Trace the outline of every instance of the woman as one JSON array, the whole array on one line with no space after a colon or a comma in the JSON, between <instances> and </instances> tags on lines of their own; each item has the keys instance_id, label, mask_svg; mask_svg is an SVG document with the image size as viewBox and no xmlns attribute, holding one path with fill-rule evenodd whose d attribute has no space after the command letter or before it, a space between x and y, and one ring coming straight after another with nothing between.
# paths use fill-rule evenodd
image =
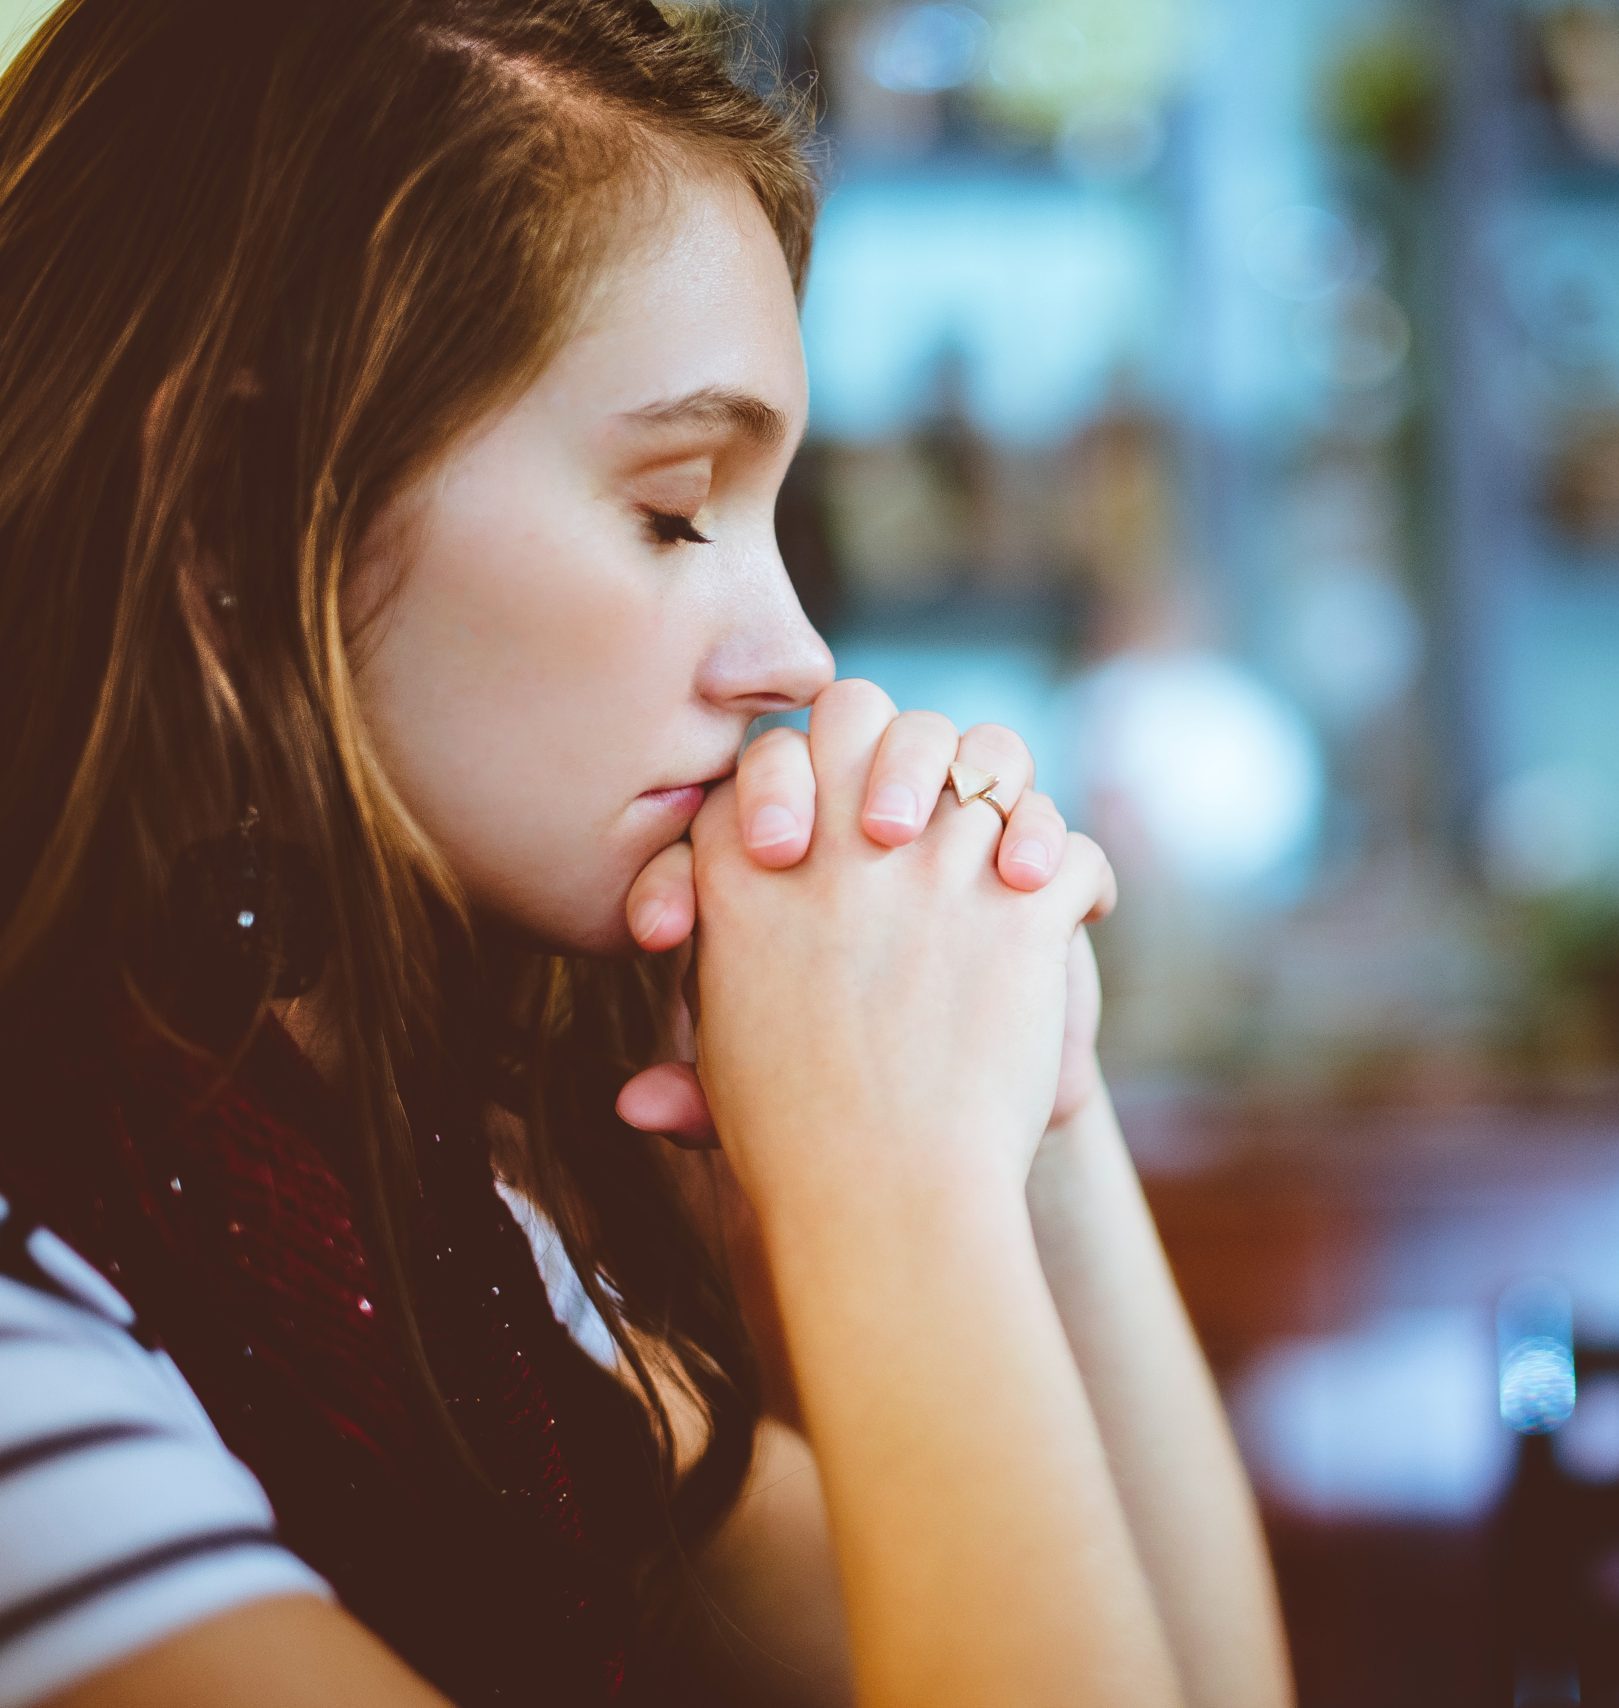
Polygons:
<instances>
[{"instance_id":1,"label":"woman","mask_svg":"<svg viewBox=\"0 0 1619 1708\"><path fill-rule=\"evenodd\" d=\"M1095 970L1080 925L1113 905L1106 860L1058 817L1013 732L898 710L872 683L838 682L776 553L771 510L808 407L797 321L817 195L803 104L756 94L716 43L632 0L370 0L233 8L192 0L71 0L51 14L0 83L0 685L7 737L0 1038L9 1108L0 1161L0 1701L65 1705L651 1701L1283 1703L1288 1685L1248 1492L1141 1206L1094 1066ZM554 1315L519 1215L552 1224L614 1354L593 1360ZM738 754L759 715L811 704L810 734L776 729Z\"/></svg>"}]
</instances>

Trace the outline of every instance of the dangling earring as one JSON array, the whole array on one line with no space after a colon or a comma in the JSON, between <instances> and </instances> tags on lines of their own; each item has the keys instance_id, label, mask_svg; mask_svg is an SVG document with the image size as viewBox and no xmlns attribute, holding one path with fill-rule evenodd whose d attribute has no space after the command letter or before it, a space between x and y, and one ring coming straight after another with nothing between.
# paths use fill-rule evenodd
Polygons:
<instances>
[{"instance_id":1,"label":"dangling earring","mask_svg":"<svg viewBox=\"0 0 1619 1708\"><path fill-rule=\"evenodd\" d=\"M308 851L293 842L262 836L258 810L250 802L232 832L190 844L176 857L168 890L168 919L172 947L189 979L226 1000L248 1005L264 994L277 999L301 995L315 984L327 959L331 935L329 907Z\"/></svg>"},{"instance_id":2,"label":"dangling earring","mask_svg":"<svg viewBox=\"0 0 1619 1708\"><path fill-rule=\"evenodd\" d=\"M308 851L294 842L262 834L258 809L248 801L232 831L192 843L180 851L171 870L165 900L167 948L184 983L202 1004L222 1004L232 1021L247 1015L262 997L287 998L304 994L316 983L325 965L332 935L330 904ZM205 595L215 614L229 623L238 611L238 596L228 587L214 586Z\"/></svg>"}]
</instances>

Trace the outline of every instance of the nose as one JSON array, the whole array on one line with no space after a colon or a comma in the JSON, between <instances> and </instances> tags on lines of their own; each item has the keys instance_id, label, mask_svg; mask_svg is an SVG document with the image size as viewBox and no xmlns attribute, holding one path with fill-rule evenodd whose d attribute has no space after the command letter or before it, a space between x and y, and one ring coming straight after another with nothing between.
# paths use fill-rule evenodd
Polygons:
<instances>
[{"instance_id":1,"label":"nose","mask_svg":"<svg viewBox=\"0 0 1619 1708\"><path fill-rule=\"evenodd\" d=\"M776 571L755 597L729 607L727 624L706 658L700 684L705 697L730 709L746 711L750 717L805 707L836 677L836 664L830 648L806 616L785 568L778 560Z\"/></svg>"}]
</instances>

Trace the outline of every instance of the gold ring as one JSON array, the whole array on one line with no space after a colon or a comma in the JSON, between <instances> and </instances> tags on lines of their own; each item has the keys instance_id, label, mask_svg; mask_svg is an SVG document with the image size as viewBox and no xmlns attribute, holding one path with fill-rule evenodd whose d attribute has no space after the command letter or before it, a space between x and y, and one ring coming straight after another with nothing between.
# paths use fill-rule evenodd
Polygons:
<instances>
[{"instance_id":1,"label":"gold ring","mask_svg":"<svg viewBox=\"0 0 1619 1708\"><path fill-rule=\"evenodd\" d=\"M991 792L999 782L998 776L981 771L957 761L949 766L948 779L959 803L964 804L971 800L983 800L997 811L1004 829L1009 822L1009 809Z\"/></svg>"}]
</instances>

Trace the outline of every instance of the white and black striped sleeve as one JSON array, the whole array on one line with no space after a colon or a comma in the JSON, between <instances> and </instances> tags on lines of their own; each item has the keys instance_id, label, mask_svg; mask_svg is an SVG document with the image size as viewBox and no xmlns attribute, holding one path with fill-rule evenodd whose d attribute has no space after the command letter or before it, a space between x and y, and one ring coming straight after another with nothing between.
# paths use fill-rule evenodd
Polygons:
<instances>
[{"instance_id":1,"label":"white and black striped sleeve","mask_svg":"<svg viewBox=\"0 0 1619 1708\"><path fill-rule=\"evenodd\" d=\"M336 1599L327 1581L277 1540L269 1498L251 1471L229 1451L168 1353L148 1342L123 1296L47 1228L30 1224L0 1196L0 1708L25 1708L203 1617L260 1597L300 1592Z\"/></svg>"}]
</instances>

